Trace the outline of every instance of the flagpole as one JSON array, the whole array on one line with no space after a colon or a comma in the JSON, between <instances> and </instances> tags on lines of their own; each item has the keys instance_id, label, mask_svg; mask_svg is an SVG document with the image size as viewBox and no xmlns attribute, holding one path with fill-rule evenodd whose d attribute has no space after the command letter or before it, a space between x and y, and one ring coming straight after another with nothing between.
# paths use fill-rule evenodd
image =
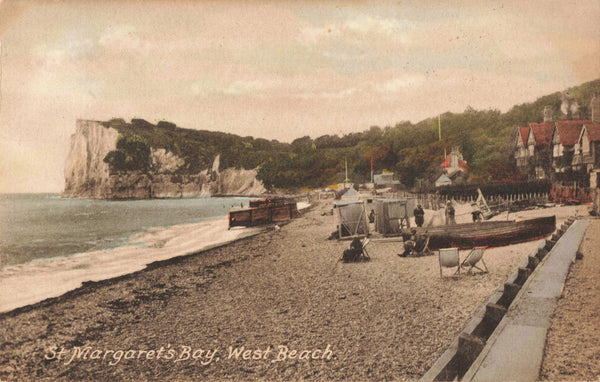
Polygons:
<instances>
[{"instance_id":1,"label":"flagpole","mask_svg":"<svg viewBox=\"0 0 600 382\"><path fill-rule=\"evenodd\" d=\"M345 183L348 183L347 165L347 157L345 157Z\"/></svg>"},{"instance_id":2,"label":"flagpole","mask_svg":"<svg viewBox=\"0 0 600 382\"><path fill-rule=\"evenodd\" d=\"M439 140L440 142L442 138L441 135L441 115L438 115L438 130ZM446 149L444 146L444 161L447 155Z\"/></svg>"}]
</instances>

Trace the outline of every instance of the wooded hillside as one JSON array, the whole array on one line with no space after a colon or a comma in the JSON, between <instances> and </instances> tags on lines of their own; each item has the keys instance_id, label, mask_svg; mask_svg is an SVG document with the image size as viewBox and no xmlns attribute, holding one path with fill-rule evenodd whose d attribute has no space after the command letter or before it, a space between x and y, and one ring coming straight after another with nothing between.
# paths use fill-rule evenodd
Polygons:
<instances>
[{"instance_id":1,"label":"wooded hillside","mask_svg":"<svg viewBox=\"0 0 600 382\"><path fill-rule=\"evenodd\" d=\"M291 144L276 141L203 130L182 129L169 122L160 122L155 125L139 118L128 123L118 118L104 124L118 130L121 135L117 150L110 153L105 160L116 170L132 170L138 165L142 171L148 163L149 147L165 149L184 159L185 163L177 172L184 173L196 173L210 167L216 155L220 154L220 168L259 168L258 176L267 188L286 188L319 187L343 181L345 177L344 159L347 158L349 178L356 183L369 181L371 158L375 173L387 170L397 173L403 184L412 187L418 178L426 183L434 179L443 160L444 148L449 152L453 146L458 146L469 166L469 182L503 181L508 182L519 180L512 158L514 128L541 121L544 107L553 107L555 119L568 118L572 111L564 108L565 98L578 104L580 117L590 117L588 108L592 95L600 92L600 79L576 87L542 97L531 103L516 105L505 113L495 110L475 110L468 106L463 113L445 113L440 116L442 140L438 140L438 116L416 123L402 122L386 127L372 126L367 131L340 136L328 135L312 138L307 136L295 139Z\"/></svg>"}]
</instances>

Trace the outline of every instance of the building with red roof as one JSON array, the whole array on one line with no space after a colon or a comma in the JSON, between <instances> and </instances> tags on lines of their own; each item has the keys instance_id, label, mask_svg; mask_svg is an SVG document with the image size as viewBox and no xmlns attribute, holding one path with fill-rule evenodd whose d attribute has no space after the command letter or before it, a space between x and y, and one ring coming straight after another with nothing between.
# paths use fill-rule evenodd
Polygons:
<instances>
[{"instance_id":1,"label":"building with red roof","mask_svg":"<svg viewBox=\"0 0 600 382\"><path fill-rule=\"evenodd\" d=\"M440 165L442 171L442 175L446 176L452 183L460 178L464 178L466 173L468 172L468 165L457 147L453 147L449 155L446 156L444 160ZM436 182L436 186L440 186L438 184L442 176Z\"/></svg>"},{"instance_id":2,"label":"building with red roof","mask_svg":"<svg viewBox=\"0 0 600 382\"><path fill-rule=\"evenodd\" d=\"M520 127L516 129L515 140L515 150L514 155L517 167L521 173L527 174L529 179L544 179L549 177L551 168L550 153L549 149L553 130L555 126L554 122L550 122L534 123L530 123L526 126Z\"/></svg>"},{"instance_id":3,"label":"building with red roof","mask_svg":"<svg viewBox=\"0 0 600 382\"><path fill-rule=\"evenodd\" d=\"M516 129L515 138L515 143L516 149L514 155L516 162L517 167L523 172L527 172L526 168L529 164L529 158L528 143L530 127L524 126Z\"/></svg>"},{"instance_id":4,"label":"building with red roof","mask_svg":"<svg viewBox=\"0 0 600 382\"><path fill-rule=\"evenodd\" d=\"M600 123L585 123L582 128L576 144L575 145L575 150L572 162L573 169L584 171L589 174L595 169L600 168Z\"/></svg>"},{"instance_id":5,"label":"building with red roof","mask_svg":"<svg viewBox=\"0 0 600 382\"><path fill-rule=\"evenodd\" d=\"M580 187L596 186L600 184L600 96L594 95L590 102L591 120L579 118L579 113L568 113L563 117L570 119L552 120L553 113L550 107L544 107L543 122L530 122L527 127L519 127L515 129L514 144L514 157L516 161L517 168L531 179L550 179L554 183L571 186L575 182Z\"/></svg>"},{"instance_id":6,"label":"building with red roof","mask_svg":"<svg viewBox=\"0 0 600 382\"><path fill-rule=\"evenodd\" d=\"M447 155L443 162L442 162L440 166L445 173L451 176L457 171L468 172L468 167L467 162L464 160L462 155L457 147L454 147L449 155Z\"/></svg>"},{"instance_id":7,"label":"building with red roof","mask_svg":"<svg viewBox=\"0 0 600 382\"><path fill-rule=\"evenodd\" d=\"M456 170L460 170L464 172L468 172L468 166L466 161L462 159L462 155L460 153L459 159L453 153L447 155L445 159L440 166L441 168L449 171Z\"/></svg>"},{"instance_id":8,"label":"building with red roof","mask_svg":"<svg viewBox=\"0 0 600 382\"><path fill-rule=\"evenodd\" d=\"M555 126L553 122L543 122L541 123L529 123L529 127L531 132L531 138L534 145L536 149L541 150L549 147L551 140L553 131Z\"/></svg>"},{"instance_id":9,"label":"building with red roof","mask_svg":"<svg viewBox=\"0 0 600 382\"><path fill-rule=\"evenodd\" d=\"M560 175L571 172L570 170L577 170L578 168L573 168L573 161L575 152L580 149L575 147L578 143L584 124L591 123L591 120L564 120L556 121L552 136L552 167L557 180L568 181L567 177Z\"/></svg>"}]
</instances>

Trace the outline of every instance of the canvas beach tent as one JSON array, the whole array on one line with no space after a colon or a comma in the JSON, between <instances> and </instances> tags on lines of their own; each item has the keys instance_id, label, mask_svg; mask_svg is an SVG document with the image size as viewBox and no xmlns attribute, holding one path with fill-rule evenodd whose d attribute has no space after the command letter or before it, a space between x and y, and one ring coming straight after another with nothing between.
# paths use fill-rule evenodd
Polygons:
<instances>
[{"instance_id":1,"label":"canvas beach tent","mask_svg":"<svg viewBox=\"0 0 600 382\"><path fill-rule=\"evenodd\" d=\"M342 194L341 199L344 200L348 199L357 200L360 196L359 192L357 191L353 188L349 188Z\"/></svg>"},{"instance_id":2,"label":"canvas beach tent","mask_svg":"<svg viewBox=\"0 0 600 382\"><path fill-rule=\"evenodd\" d=\"M363 202L358 200L344 200L335 202L335 207L337 211L338 219L338 226L339 238L361 235L366 235L369 233L368 224L368 219Z\"/></svg>"},{"instance_id":3,"label":"canvas beach tent","mask_svg":"<svg viewBox=\"0 0 600 382\"><path fill-rule=\"evenodd\" d=\"M375 224L375 228L376 232L386 235L391 234L400 234L403 227L410 227L410 218L414 216L414 210L416 206L416 199L377 199L375 202L375 211L376 215Z\"/></svg>"}]
</instances>

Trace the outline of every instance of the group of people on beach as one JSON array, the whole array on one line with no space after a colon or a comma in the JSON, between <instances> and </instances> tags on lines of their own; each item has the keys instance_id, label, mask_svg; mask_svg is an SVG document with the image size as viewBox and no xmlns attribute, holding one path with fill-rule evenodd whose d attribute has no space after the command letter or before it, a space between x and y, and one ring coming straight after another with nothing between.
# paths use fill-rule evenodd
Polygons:
<instances>
[{"instance_id":1,"label":"group of people on beach","mask_svg":"<svg viewBox=\"0 0 600 382\"><path fill-rule=\"evenodd\" d=\"M452 201L447 201L445 211L445 225L456 225L456 212ZM414 209L413 213L417 227L422 227L424 223L424 218L425 212L420 204ZM472 206L473 207L471 213L473 222L479 222L483 220L483 214L481 210L476 203L473 203Z\"/></svg>"},{"instance_id":2,"label":"group of people on beach","mask_svg":"<svg viewBox=\"0 0 600 382\"><path fill-rule=\"evenodd\" d=\"M410 238L404 242L404 252L398 255L404 257L411 255L422 255L427 248L427 240L428 236L427 232L420 234L416 229L412 229ZM452 202L453 201L447 201L445 211L445 225L456 225L456 211ZM416 227L423 227L425 220L425 212L421 204L418 204L416 208L413 211ZM474 223L482 220L482 213L475 203L473 204L472 217ZM375 214L372 209L368 219L372 223L375 219Z\"/></svg>"},{"instance_id":3,"label":"group of people on beach","mask_svg":"<svg viewBox=\"0 0 600 382\"><path fill-rule=\"evenodd\" d=\"M451 201L448 201L446 206L445 213L445 221L446 225L452 225L456 224L455 215L456 213L453 205ZM416 208L414 209L413 213L417 227L422 227L424 223L424 217L425 213L422 205L418 204Z\"/></svg>"},{"instance_id":4,"label":"group of people on beach","mask_svg":"<svg viewBox=\"0 0 600 382\"><path fill-rule=\"evenodd\" d=\"M426 231L424 234L419 234L416 229L412 229L410 238L404 242L404 252L398 256L405 257L411 255L422 255L427 248L426 242L428 236ZM445 211L445 225L456 225L456 211L452 202L453 201L447 201ZM422 227L425 220L425 211L419 203L413 212L415 223L417 227ZM477 222L482 220L482 214L475 204L472 212L473 222Z\"/></svg>"}]
</instances>

